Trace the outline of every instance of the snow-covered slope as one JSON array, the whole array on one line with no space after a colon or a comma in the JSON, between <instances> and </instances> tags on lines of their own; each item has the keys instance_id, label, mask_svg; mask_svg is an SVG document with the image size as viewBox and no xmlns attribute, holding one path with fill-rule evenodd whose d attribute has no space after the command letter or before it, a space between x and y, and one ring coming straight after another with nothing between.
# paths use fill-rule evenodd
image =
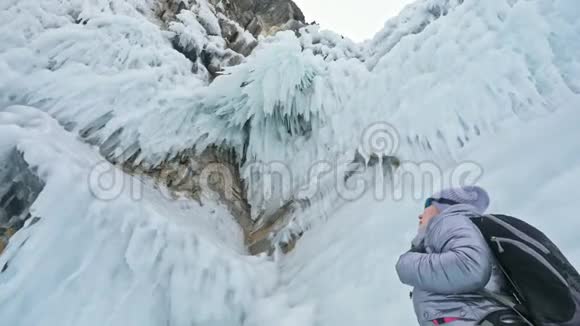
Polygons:
<instances>
[{"instance_id":1,"label":"snow-covered slope","mask_svg":"<svg viewBox=\"0 0 580 326\"><path fill-rule=\"evenodd\" d=\"M437 151L448 149L452 151L482 133L493 132L503 120L516 117L523 120L530 120L578 101L578 79L580 66L578 61L579 45L575 40L580 26L570 13L578 11L577 4L571 1L450 1L423 1L421 6L407 8L400 22L394 19L376 38L377 46L392 42L390 38L382 39L381 34L386 32L395 35L413 21L408 21L410 13L432 15L434 11L442 16L427 25L421 33L404 36L390 51L383 55L373 69L373 78L369 79L365 99L371 94L385 94L372 100L372 106L385 109L389 121L395 125L418 147L426 143ZM400 27L392 28L393 23Z\"/></svg>"},{"instance_id":2,"label":"snow-covered slope","mask_svg":"<svg viewBox=\"0 0 580 326\"><path fill-rule=\"evenodd\" d=\"M492 193L494 210L521 216L546 230L577 266L580 262L580 246L574 234L580 224L574 216L574 180L580 179L577 128L580 100L580 8L576 0L420 0L389 21L370 43L357 44L314 26L261 39L250 55L212 79L197 64L203 60L201 48L229 53L215 34L218 27L206 1L191 2L192 12L182 11L173 22L160 21L157 1L9 0L0 5L0 163L17 156L44 187L32 205L27 225L12 237L0 261L0 322L16 326L59 325L294 325L413 324L407 289L397 282L393 267L398 254L408 247L420 203L420 196L406 192L410 185L397 182L397 175L361 171L353 177L352 162L397 156L400 174L425 162L440 178L466 167L484 174L480 182ZM305 234L292 253L269 258L247 256L242 233L230 211L209 193L194 201L188 197L176 198L154 179L136 176L134 168L153 169L185 152L199 154L212 145L235 151L254 217L276 211L291 201L304 203L275 240L287 240L294 234ZM282 167L285 178L280 183L288 188L274 196L265 185L267 172ZM368 186L380 183L396 188L396 195L379 200ZM103 171L118 178L97 188ZM366 195L350 189L366 180Z\"/></svg>"}]
</instances>

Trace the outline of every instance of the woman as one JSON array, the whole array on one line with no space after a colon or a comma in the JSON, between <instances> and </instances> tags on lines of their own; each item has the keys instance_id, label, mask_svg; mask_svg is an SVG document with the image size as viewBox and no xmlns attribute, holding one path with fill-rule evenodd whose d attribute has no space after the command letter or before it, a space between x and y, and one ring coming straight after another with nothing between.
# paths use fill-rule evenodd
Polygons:
<instances>
[{"instance_id":1,"label":"woman","mask_svg":"<svg viewBox=\"0 0 580 326\"><path fill-rule=\"evenodd\" d=\"M495 261L489 248L478 228L471 222L470 217L482 215L489 206L489 197L486 191L479 187L464 187L444 190L427 199L423 213L419 216L420 222L418 235L413 241L412 249L400 257L396 267L401 282L413 287L412 297L418 321L421 326L444 325L448 326L502 325L498 319L512 315L510 311L484 294L483 290L500 294L505 281L500 269L496 266Z\"/></svg>"}]
</instances>

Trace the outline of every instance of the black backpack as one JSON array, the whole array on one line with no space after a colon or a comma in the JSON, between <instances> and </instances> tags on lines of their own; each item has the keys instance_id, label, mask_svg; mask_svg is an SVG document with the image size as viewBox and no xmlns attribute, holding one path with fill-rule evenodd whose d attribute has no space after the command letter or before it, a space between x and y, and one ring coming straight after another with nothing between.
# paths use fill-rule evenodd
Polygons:
<instances>
[{"instance_id":1,"label":"black backpack","mask_svg":"<svg viewBox=\"0 0 580 326\"><path fill-rule=\"evenodd\" d=\"M525 222L513 217L502 215L487 215L472 218L473 223L479 228L495 256L509 284L515 306L510 307L527 319L535 326L580 326L580 275L552 241L539 230Z\"/></svg>"}]
</instances>

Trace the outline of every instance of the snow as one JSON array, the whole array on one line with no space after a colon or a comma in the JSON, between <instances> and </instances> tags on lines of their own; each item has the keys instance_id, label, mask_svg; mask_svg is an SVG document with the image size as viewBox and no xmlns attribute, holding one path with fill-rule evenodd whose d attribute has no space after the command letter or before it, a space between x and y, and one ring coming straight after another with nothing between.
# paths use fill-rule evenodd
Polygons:
<instances>
[{"instance_id":1,"label":"snow","mask_svg":"<svg viewBox=\"0 0 580 326\"><path fill-rule=\"evenodd\" d=\"M198 49L202 49L204 45L208 42L205 28L198 21L192 11L182 11L176 15L179 22L171 22L169 28L177 34L180 45L187 50Z\"/></svg>"},{"instance_id":2,"label":"snow","mask_svg":"<svg viewBox=\"0 0 580 326\"><path fill-rule=\"evenodd\" d=\"M214 12L210 9L210 5L208 4L207 0L199 0L195 9L194 10L196 13L201 25L203 25L205 29L209 35L221 35L221 29L217 18Z\"/></svg>"},{"instance_id":3,"label":"snow","mask_svg":"<svg viewBox=\"0 0 580 326\"><path fill-rule=\"evenodd\" d=\"M433 22L421 33L404 38L382 58L373 70L376 74L368 81L368 93L392 94L373 101L373 106L389 108L390 122L402 131L416 146L427 141L436 152L450 150L451 154L469 140L481 133L493 132L502 121L512 118L527 120L541 116L566 104L578 100L578 94L561 75L568 74L568 69L553 60L553 53L572 51L578 52L578 44L574 42L553 42L554 38L567 39L578 27L563 22L561 16L563 8L559 2L541 1L523 1L515 2L495 1L485 2L467 1L452 10L444 17ZM370 97L361 95L361 101ZM446 121L445 128L439 127Z\"/></svg>"},{"instance_id":4,"label":"snow","mask_svg":"<svg viewBox=\"0 0 580 326\"><path fill-rule=\"evenodd\" d=\"M192 11L182 11L167 27L155 17L156 1L9 0L0 7L0 160L15 147L46 185L31 210L40 220L15 234L0 262L9 266L0 276L0 320L7 325L245 325L413 325L414 319L407 289L399 283L393 269L398 256L409 247L422 199L434 188L418 189L400 176L408 168L425 168L435 175L433 184L454 183L453 173L471 170L470 181L483 185L492 195L492 210L522 217L545 231L580 268L580 245L577 240L575 181L580 179L578 109L580 102L580 20L580 6L576 0L489 1L423 0L409 6L371 41L360 45L311 25L299 33L283 32L261 40L257 48L237 66L227 68L212 82L204 72L193 73L194 64L171 46L174 36L185 49L208 49L219 56L225 45L214 9L206 0L194 2ZM207 196L200 202L168 196L169 191L148 178L127 174L109 162L155 167L189 149L199 153L213 144L234 149L243 159L239 163L248 187L253 219L272 212L291 200L310 200L298 210L275 240L284 243L294 234L305 233L291 254L251 258L245 251L242 232L227 209ZM344 193L359 181L369 184L391 182L372 169L343 184L344 177L357 153L368 161L373 156L396 156L402 161L394 191L378 201L376 192ZM288 174L273 194L263 185L277 168ZM114 182L115 187L95 192L94 182Z\"/></svg>"}]
</instances>

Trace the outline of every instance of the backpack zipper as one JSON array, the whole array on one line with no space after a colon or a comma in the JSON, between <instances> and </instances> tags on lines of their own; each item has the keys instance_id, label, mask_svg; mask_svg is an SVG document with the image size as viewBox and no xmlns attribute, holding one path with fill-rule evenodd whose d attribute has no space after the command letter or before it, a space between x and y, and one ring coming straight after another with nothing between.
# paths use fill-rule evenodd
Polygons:
<instances>
[{"instance_id":1,"label":"backpack zipper","mask_svg":"<svg viewBox=\"0 0 580 326\"><path fill-rule=\"evenodd\" d=\"M548 248L538 241L529 236L515 227L499 218L493 215L485 215L485 217L490 219L508 230L513 234L528 243L536 247L545 254L549 254L552 252Z\"/></svg>"}]
</instances>

